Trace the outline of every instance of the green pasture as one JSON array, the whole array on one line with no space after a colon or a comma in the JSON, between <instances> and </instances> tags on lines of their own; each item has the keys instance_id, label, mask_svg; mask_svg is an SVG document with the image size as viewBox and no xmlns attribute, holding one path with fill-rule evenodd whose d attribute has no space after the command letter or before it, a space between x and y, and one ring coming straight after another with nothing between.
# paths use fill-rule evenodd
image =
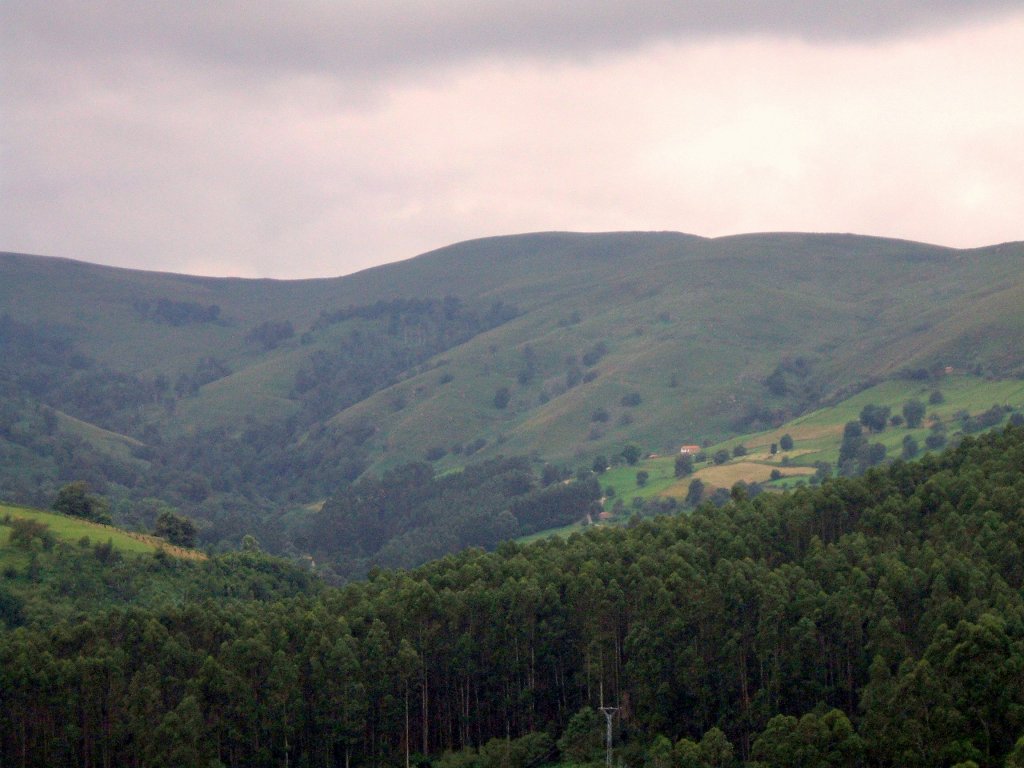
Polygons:
<instances>
[{"instance_id":1,"label":"green pasture","mask_svg":"<svg viewBox=\"0 0 1024 768\"><path fill-rule=\"evenodd\" d=\"M84 537L89 539L92 543L111 541L116 549L133 554L151 554L161 547L152 537L143 537L110 525L103 525L78 518L26 507L0 505L0 520L7 517L34 520L49 526L50 531L58 540L76 544ZM5 525L3 542L4 548L8 547L9 529Z\"/></svg>"},{"instance_id":2,"label":"green pasture","mask_svg":"<svg viewBox=\"0 0 1024 768\"><path fill-rule=\"evenodd\" d=\"M964 411L975 417L995 405L1024 409L1024 380L988 380L974 375L953 373L936 382L892 380L878 384L832 406L809 413L772 430L739 436L704 448L709 458L722 448L730 453L730 460L720 467L708 462L695 465L695 473L679 480L674 477L675 454L645 459L634 466L622 464L613 467L599 477L603 489L614 488L614 496L605 498L605 509L611 509L616 499L622 498L628 511L634 498L649 499L661 496L684 497L691 479L700 478L709 487L727 487L737 480L764 481L765 472L777 468L784 474L782 479L765 483L771 488L789 488L809 481L809 469L821 460L836 465L845 423L858 420L864 406L871 404L890 407L892 415L901 414L904 403L915 398L926 404L926 416L920 429L888 426L882 433L867 434L869 442L879 442L886 446L890 458L900 457L904 436L913 435L923 454L933 418L941 420L947 426L947 440L958 434L959 424L955 417ZM794 439L793 450L771 454L769 447L787 433ZM929 405L928 400L933 390L939 390L945 399L941 404ZM640 470L650 474L646 485L638 487L636 477ZM746 456L732 457L732 450L741 443L747 450ZM728 478L725 482L714 482L716 476ZM789 467L783 465L784 456L789 462Z\"/></svg>"},{"instance_id":3,"label":"green pasture","mask_svg":"<svg viewBox=\"0 0 1024 768\"><path fill-rule=\"evenodd\" d=\"M94 523L88 521L51 512L10 505L0 505L0 519L29 519L47 525L50 533L58 540L70 544L76 545L85 537L93 544L110 542L116 550L128 554L151 554L160 549L174 550L179 549L166 547L165 543L153 537L129 532L111 526ZM21 560L26 556L23 552L12 547L9 541L10 535L10 527L0 524L0 563L10 558Z\"/></svg>"}]
</instances>

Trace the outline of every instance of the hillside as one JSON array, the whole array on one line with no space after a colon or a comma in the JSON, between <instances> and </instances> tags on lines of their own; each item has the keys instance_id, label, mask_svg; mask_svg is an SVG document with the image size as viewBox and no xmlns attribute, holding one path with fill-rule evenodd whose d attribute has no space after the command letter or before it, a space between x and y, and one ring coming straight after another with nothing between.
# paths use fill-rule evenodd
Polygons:
<instances>
[{"instance_id":1,"label":"hillside","mask_svg":"<svg viewBox=\"0 0 1024 768\"><path fill-rule=\"evenodd\" d=\"M152 608L180 605L196 599L267 599L301 593L315 593L319 583L292 565L254 552L232 553L211 558L201 551L171 545L162 539L52 512L18 506L0 505L0 627L37 623L47 626L58 620L73 620L82 614L119 607Z\"/></svg>"},{"instance_id":2,"label":"hillside","mask_svg":"<svg viewBox=\"0 0 1024 768\"><path fill-rule=\"evenodd\" d=\"M116 501L157 497L206 522L206 542L233 541L256 530L272 549L285 549L279 511L321 500L360 475L427 458L439 472L503 454L578 466L631 442L664 454L684 442L713 443L774 426L880 380L903 375L925 380L948 367L1000 378L1024 372L1024 244L965 250L851 235L770 234L708 239L672 233L545 234L474 240L344 278L296 281L217 279L131 271L15 254L0 254L0 337L6 354L0 368L0 497L46 505L61 482L83 478Z\"/></svg>"},{"instance_id":3,"label":"hillside","mask_svg":"<svg viewBox=\"0 0 1024 768\"><path fill-rule=\"evenodd\" d=\"M868 467L859 466L856 455L848 466L842 463L845 425L858 421L865 407L887 408L891 419L881 431L863 430L864 443L885 446L874 461L914 460L976 433L1024 421L1024 380L988 380L968 374L951 374L936 377L927 383L901 379L884 381L841 401L783 423L775 429L745 434L701 448L690 473L676 475L676 453L664 456L652 455L629 465L621 455L604 456L609 468L598 477L605 492L605 510L613 513L612 520L627 518L638 508L643 509L667 499L692 504L690 485L696 479L702 484L702 495L696 502L727 491L738 482L770 490L788 489L817 483L836 472L856 475ZM905 405L915 400L925 408L919 424L909 426L901 416ZM637 484L637 474L647 473L643 484ZM782 437L789 436L792 446L786 449ZM726 458L715 461L716 453Z\"/></svg>"}]
</instances>

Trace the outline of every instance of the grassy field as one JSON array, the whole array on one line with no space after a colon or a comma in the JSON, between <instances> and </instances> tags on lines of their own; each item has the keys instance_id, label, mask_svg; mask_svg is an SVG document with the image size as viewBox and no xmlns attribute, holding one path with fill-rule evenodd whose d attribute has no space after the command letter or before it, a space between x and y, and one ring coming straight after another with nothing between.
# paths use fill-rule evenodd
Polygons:
<instances>
[{"instance_id":1,"label":"grassy field","mask_svg":"<svg viewBox=\"0 0 1024 768\"><path fill-rule=\"evenodd\" d=\"M905 435L912 435L923 451L930 424L937 418L947 426L947 438L955 438L959 429L956 417L965 412L975 417L995 405L1024 410L1024 380L993 381L971 375L954 373L927 384L903 380L886 381L832 406L818 410L784 424L777 429L745 435L709 446L704 450L709 457L719 450L726 450L731 455L737 445L745 446L746 454L718 466L708 461L697 465L694 474L681 479L674 478L675 455L647 458L634 466L622 465L613 467L601 476L602 488L613 490L605 498L605 509L612 510L616 499L624 499L627 510L635 497L644 500L660 497L685 498L690 482L699 478L708 489L729 488L737 482L762 483L768 487L782 489L804 482L815 473L815 463L822 461L836 465L845 423L858 420L862 408L869 404L888 406L893 414L900 414L907 400L917 399L926 404L926 415L921 428L889 427L881 433L868 435L869 442L880 442L887 447L888 457L899 457ZM794 449L772 455L769 448L787 433L794 439ZM942 392L942 404L927 405L934 390ZM642 470L650 475L644 487L637 484L637 474ZM782 479L770 481L774 468L783 474Z\"/></svg>"},{"instance_id":2,"label":"grassy field","mask_svg":"<svg viewBox=\"0 0 1024 768\"><path fill-rule=\"evenodd\" d=\"M84 539L94 544L110 542L114 549L125 554L152 554L161 549L174 557L196 560L207 559L204 553L171 545L159 538L143 534L125 531L112 526L103 525L51 512L7 505L0 505L0 519L28 519L48 526L48 530L57 540L76 545ZM10 544L10 528L0 525L0 565L9 559L22 560L28 556Z\"/></svg>"}]
</instances>

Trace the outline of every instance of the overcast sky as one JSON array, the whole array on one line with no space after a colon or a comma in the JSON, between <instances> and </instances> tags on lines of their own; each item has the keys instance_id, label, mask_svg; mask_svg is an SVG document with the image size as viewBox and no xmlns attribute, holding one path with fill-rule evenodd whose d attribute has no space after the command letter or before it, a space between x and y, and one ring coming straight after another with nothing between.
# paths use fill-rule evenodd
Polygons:
<instances>
[{"instance_id":1,"label":"overcast sky","mask_svg":"<svg viewBox=\"0 0 1024 768\"><path fill-rule=\"evenodd\" d=\"M0 248L131 267L198 274L293 278L344 274L473 237L541 230L673 230L708 236L781 230L858 232L964 247L1024 239L1024 2L991 0L630 0L437 0L431 3L354 0L188 3L4 0L0 4Z\"/></svg>"}]
</instances>

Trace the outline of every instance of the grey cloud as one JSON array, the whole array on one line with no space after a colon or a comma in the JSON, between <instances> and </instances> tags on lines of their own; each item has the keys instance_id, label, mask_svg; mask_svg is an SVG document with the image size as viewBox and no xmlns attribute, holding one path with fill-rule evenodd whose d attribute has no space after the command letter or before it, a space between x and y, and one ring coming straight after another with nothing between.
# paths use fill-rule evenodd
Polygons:
<instances>
[{"instance_id":1,"label":"grey cloud","mask_svg":"<svg viewBox=\"0 0 1024 768\"><path fill-rule=\"evenodd\" d=\"M122 1L105 2L6 2L0 12L8 57L49 55L56 59L116 61L128 58L155 56L191 62L194 66L219 67L255 72L265 69L316 72L363 77L487 56L586 56L664 39L755 34L773 34L834 41L872 39L986 18L1021 6L1019 0L863 0L730 0L615 2L529 0L416 2L302 0L268 3L230 1L184 5L171 1L142 3Z\"/></svg>"}]
</instances>

